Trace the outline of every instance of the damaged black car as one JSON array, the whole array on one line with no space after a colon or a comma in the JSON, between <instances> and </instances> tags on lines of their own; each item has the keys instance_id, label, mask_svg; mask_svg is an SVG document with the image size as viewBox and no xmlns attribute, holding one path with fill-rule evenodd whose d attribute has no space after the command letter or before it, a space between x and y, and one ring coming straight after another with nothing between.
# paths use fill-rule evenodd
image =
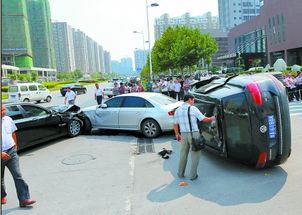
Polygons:
<instances>
[{"instance_id":1,"label":"damaged black car","mask_svg":"<svg viewBox=\"0 0 302 215\"><path fill-rule=\"evenodd\" d=\"M11 117L14 121L18 129L16 132L18 143L18 150L24 149L40 143L44 142L64 136L74 137L85 131L85 114L81 111L79 107L75 105L67 106L55 106L47 108L37 105L29 103L12 103L10 104L5 104L6 108L6 115Z\"/></svg>"},{"instance_id":2,"label":"damaged black car","mask_svg":"<svg viewBox=\"0 0 302 215\"><path fill-rule=\"evenodd\" d=\"M259 74L234 76L222 78L214 77L192 84L190 93L195 96L195 104L204 115L209 116L216 115L216 121L211 123L200 123L200 129L206 140L206 148L211 151L215 152L224 157L239 161L246 164L261 168L270 167L284 163L291 154L291 136L290 117L286 90L282 83L273 75L264 73Z\"/></svg>"}]
</instances>

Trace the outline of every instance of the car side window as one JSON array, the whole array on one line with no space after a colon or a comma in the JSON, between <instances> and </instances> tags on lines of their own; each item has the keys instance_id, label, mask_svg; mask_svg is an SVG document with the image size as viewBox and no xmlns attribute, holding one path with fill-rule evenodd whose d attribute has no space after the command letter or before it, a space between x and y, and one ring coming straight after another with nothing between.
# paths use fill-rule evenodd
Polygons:
<instances>
[{"instance_id":1,"label":"car side window","mask_svg":"<svg viewBox=\"0 0 302 215\"><path fill-rule=\"evenodd\" d=\"M122 107L133 108L142 108L146 107L146 100L142 98L138 97L128 96L130 97L126 97L124 102L122 106Z\"/></svg>"},{"instance_id":2,"label":"car side window","mask_svg":"<svg viewBox=\"0 0 302 215\"><path fill-rule=\"evenodd\" d=\"M48 112L45 110L41 108L35 106L23 105L22 106L22 107L25 111L28 117L32 117L43 116L48 115Z\"/></svg>"},{"instance_id":3,"label":"car side window","mask_svg":"<svg viewBox=\"0 0 302 215\"><path fill-rule=\"evenodd\" d=\"M121 97L116 97L114 98L113 98L105 102L105 104L106 104L108 108L113 108L120 107L123 100L123 98Z\"/></svg>"},{"instance_id":4,"label":"car side window","mask_svg":"<svg viewBox=\"0 0 302 215\"><path fill-rule=\"evenodd\" d=\"M28 91L28 87L26 86L20 86L20 88L21 92L25 92Z\"/></svg>"},{"instance_id":5,"label":"car side window","mask_svg":"<svg viewBox=\"0 0 302 215\"><path fill-rule=\"evenodd\" d=\"M37 91L38 90L36 85L29 85L29 90L32 91Z\"/></svg>"},{"instance_id":6,"label":"car side window","mask_svg":"<svg viewBox=\"0 0 302 215\"><path fill-rule=\"evenodd\" d=\"M45 91L47 89L42 85L38 85L38 89L41 91Z\"/></svg>"},{"instance_id":7,"label":"car side window","mask_svg":"<svg viewBox=\"0 0 302 215\"><path fill-rule=\"evenodd\" d=\"M14 120L22 119L23 117L23 115L19 108L16 106L7 106L6 109L6 115L11 117Z\"/></svg>"}]
</instances>

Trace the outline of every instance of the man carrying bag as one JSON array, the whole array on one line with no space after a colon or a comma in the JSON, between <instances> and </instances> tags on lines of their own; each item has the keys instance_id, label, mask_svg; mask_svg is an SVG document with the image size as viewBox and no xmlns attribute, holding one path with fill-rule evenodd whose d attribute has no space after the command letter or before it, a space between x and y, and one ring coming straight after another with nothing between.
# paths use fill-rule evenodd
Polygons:
<instances>
[{"instance_id":1,"label":"man carrying bag","mask_svg":"<svg viewBox=\"0 0 302 215\"><path fill-rule=\"evenodd\" d=\"M179 162L178 173L177 173L179 177L184 177L188 154L190 150L192 143L192 138L196 139L200 138L200 134L197 122L197 120L204 122L211 122L215 120L215 116L209 117L204 116L194 105L194 96L187 94L184 98L184 104L177 109L174 116L174 130L177 140L181 143L180 158ZM191 151L191 158L192 162L191 166L190 179L194 180L198 178L197 169L201 153L200 151ZM190 116L190 121L189 119ZM180 129L180 134L179 132Z\"/></svg>"}]
</instances>

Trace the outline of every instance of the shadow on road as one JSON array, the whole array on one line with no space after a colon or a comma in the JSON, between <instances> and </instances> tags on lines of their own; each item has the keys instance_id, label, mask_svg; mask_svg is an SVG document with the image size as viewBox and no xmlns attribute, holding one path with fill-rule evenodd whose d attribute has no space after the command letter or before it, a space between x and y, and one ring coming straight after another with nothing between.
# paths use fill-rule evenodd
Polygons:
<instances>
[{"instance_id":1,"label":"shadow on road","mask_svg":"<svg viewBox=\"0 0 302 215\"><path fill-rule=\"evenodd\" d=\"M191 181L188 177L182 179L178 178L177 173L179 153L180 148L178 142L174 141L172 143L173 152L174 152L172 157L164 162L164 171L170 171L174 178L174 180L169 184L165 184L158 187L153 190L147 195L147 199L153 202L166 202L174 200L189 194L201 199L213 202L223 206L228 206L246 203L257 203L266 201L272 198L281 190L285 183L287 178L287 173L279 166L269 169L260 170L251 168L228 160L222 159L206 151L202 151L202 154L198 170L199 178L195 181ZM189 173L191 164L189 155L187 167L187 177ZM179 182L186 181L188 182L188 186L183 187L179 186Z\"/></svg>"}]
</instances>

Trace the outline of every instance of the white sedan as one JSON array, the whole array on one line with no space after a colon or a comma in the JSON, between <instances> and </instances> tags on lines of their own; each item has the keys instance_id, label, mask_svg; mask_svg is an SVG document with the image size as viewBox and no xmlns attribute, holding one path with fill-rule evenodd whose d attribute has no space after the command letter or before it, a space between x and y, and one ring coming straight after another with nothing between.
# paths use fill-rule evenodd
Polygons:
<instances>
[{"instance_id":1,"label":"white sedan","mask_svg":"<svg viewBox=\"0 0 302 215\"><path fill-rule=\"evenodd\" d=\"M161 132L173 130L173 118L175 110L183 103L172 98L158 93L131 93L117 96L105 101L102 105L85 108L83 111L90 120L91 128L107 129L130 130L139 131L143 133L146 137L151 138L157 137Z\"/></svg>"}]
</instances>

